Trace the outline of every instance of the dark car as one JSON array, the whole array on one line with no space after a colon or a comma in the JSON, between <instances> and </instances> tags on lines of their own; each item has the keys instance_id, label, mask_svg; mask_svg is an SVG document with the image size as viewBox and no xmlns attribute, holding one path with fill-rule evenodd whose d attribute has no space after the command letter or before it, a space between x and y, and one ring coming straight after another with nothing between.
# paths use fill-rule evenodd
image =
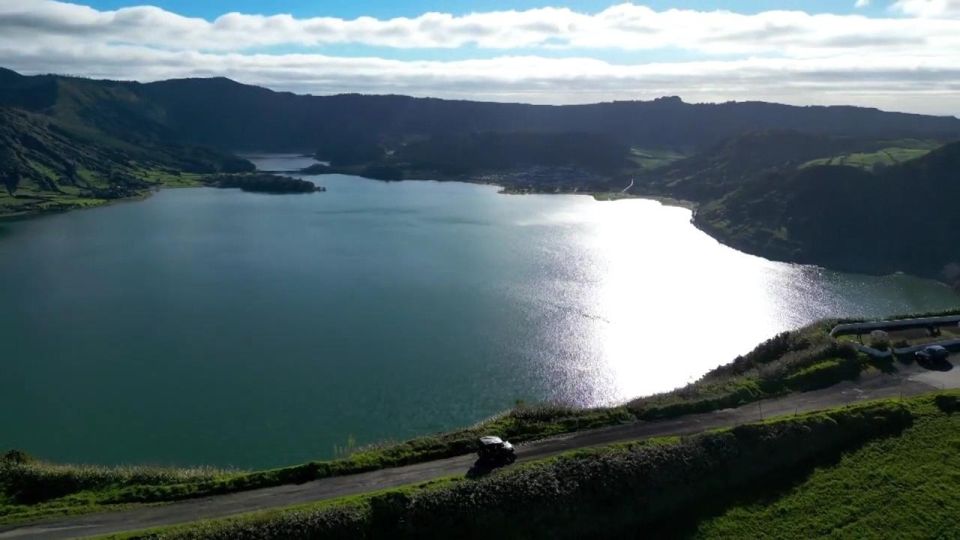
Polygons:
<instances>
[{"instance_id":1,"label":"dark car","mask_svg":"<svg viewBox=\"0 0 960 540\"><path fill-rule=\"evenodd\" d=\"M925 347L921 350L916 352L915 356L918 361L943 361L947 359L950 354L948 350L942 346L935 345Z\"/></svg>"},{"instance_id":2,"label":"dark car","mask_svg":"<svg viewBox=\"0 0 960 540\"><path fill-rule=\"evenodd\" d=\"M494 436L484 436L479 439L478 453L480 461L487 464L506 464L514 462L516 457L513 445L507 441L503 441L500 437Z\"/></svg>"}]
</instances>

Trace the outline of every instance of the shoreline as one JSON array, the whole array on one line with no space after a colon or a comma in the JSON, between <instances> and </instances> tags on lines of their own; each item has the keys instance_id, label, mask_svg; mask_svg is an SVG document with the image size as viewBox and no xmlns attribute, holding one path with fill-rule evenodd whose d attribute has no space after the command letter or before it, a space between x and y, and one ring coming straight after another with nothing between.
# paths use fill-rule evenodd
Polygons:
<instances>
[{"instance_id":1,"label":"shoreline","mask_svg":"<svg viewBox=\"0 0 960 540\"><path fill-rule=\"evenodd\" d=\"M329 174L337 174L362 178L368 180L388 183L413 181L448 183L449 182L476 185L494 186L499 188L498 194L509 195L581 195L593 197L597 202L615 202L621 200L634 199L649 200L658 202L665 206L678 207L696 211L698 203L661 194L645 194L635 192L580 190L538 190L519 188L499 182L484 179L459 176L447 176L435 171L430 173L430 177L416 178L387 179L365 176L359 171L331 168L323 172L307 172L303 169L298 171L280 171L279 174L284 174L317 177Z\"/></svg>"},{"instance_id":2,"label":"shoreline","mask_svg":"<svg viewBox=\"0 0 960 540\"><path fill-rule=\"evenodd\" d=\"M167 189L189 189L203 187L208 187L201 184L195 185L158 185L140 194L112 199L99 199L93 198L87 199L93 204L72 206L34 211L26 211L14 213L0 214L0 225L7 222L14 222L50 216L76 211L94 210L118 204L142 202L162 190Z\"/></svg>"},{"instance_id":3,"label":"shoreline","mask_svg":"<svg viewBox=\"0 0 960 540\"><path fill-rule=\"evenodd\" d=\"M890 273L879 273L856 269L847 269L830 267L814 262L799 261L760 252L731 243L721 235L715 234L696 219L698 203L665 195L598 191L544 191L520 190L494 182L459 177L455 178L407 178L396 180L373 178L349 172L333 171L314 174L305 173L301 171L287 171L272 174L281 174L314 177L318 177L327 174L338 174L357 177L378 182L450 182L477 185L493 186L500 188L497 194L508 195L576 195L589 196L598 202L615 202L623 200L648 200L657 202L664 206L682 208L692 211L691 225L721 244L735 250L771 261L814 267L829 271L878 277L889 277L899 275L905 275L938 283L954 293L954 287L940 278L898 272ZM116 199L89 199L98 202L94 204L37 211L28 211L12 214L0 214L0 225L80 210L92 210L122 203L142 202L163 189L187 189L209 187L201 183L194 185L158 185L140 194Z\"/></svg>"}]
</instances>

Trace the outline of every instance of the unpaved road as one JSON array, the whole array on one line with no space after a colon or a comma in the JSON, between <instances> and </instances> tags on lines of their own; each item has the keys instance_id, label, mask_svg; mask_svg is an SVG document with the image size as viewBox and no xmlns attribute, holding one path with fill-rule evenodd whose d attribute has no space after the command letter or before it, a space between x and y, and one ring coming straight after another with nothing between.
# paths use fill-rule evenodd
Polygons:
<instances>
[{"instance_id":1,"label":"unpaved road","mask_svg":"<svg viewBox=\"0 0 960 540\"><path fill-rule=\"evenodd\" d=\"M220 517L352 495L375 490L423 482L442 477L463 474L473 465L475 456L462 456L419 464L352 475L318 480L298 485L289 485L121 511L85 515L18 526L0 526L0 539L15 538L61 539L103 535ZM522 445L517 448L518 462L542 458L573 449L658 436L685 435L755 421L765 417L822 409L869 399L915 395L939 389L960 387L960 368L945 372L926 371L914 365L906 368L894 375L867 375L855 383L845 382L823 390L792 395L726 410L655 422L641 422L575 433Z\"/></svg>"}]
</instances>

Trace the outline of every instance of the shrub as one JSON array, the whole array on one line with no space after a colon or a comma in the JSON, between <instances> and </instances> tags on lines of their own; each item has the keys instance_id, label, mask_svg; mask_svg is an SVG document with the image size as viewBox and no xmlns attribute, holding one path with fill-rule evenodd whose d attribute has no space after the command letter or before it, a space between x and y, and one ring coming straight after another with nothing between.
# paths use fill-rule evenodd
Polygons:
<instances>
[{"instance_id":1,"label":"shrub","mask_svg":"<svg viewBox=\"0 0 960 540\"><path fill-rule=\"evenodd\" d=\"M13 449L0 455L0 466L19 465L23 465L35 461L35 459L24 451Z\"/></svg>"},{"instance_id":2,"label":"shrub","mask_svg":"<svg viewBox=\"0 0 960 540\"><path fill-rule=\"evenodd\" d=\"M949 414L960 411L960 398L956 395L937 395L934 400L936 406L942 411Z\"/></svg>"},{"instance_id":3,"label":"shrub","mask_svg":"<svg viewBox=\"0 0 960 540\"><path fill-rule=\"evenodd\" d=\"M787 377L784 382L787 387L793 390L808 391L828 387L839 382L856 378L860 372L860 362L855 359L830 359L818 363L797 372Z\"/></svg>"}]
</instances>

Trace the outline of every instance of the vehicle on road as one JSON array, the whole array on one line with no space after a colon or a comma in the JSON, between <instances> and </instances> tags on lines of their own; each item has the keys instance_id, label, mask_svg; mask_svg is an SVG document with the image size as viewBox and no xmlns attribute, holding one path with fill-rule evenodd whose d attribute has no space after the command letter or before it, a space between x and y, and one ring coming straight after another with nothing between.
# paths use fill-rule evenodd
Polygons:
<instances>
[{"instance_id":1,"label":"vehicle on road","mask_svg":"<svg viewBox=\"0 0 960 540\"><path fill-rule=\"evenodd\" d=\"M479 438L478 454L480 462L493 465L494 464L499 465L513 463L516 459L514 447L511 443L496 436L484 436Z\"/></svg>"},{"instance_id":2,"label":"vehicle on road","mask_svg":"<svg viewBox=\"0 0 960 540\"><path fill-rule=\"evenodd\" d=\"M948 358L950 354L948 350L942 346L938 345L932 345L926 347L921 350L916 352L915 356L918 361L944 361Z\"/></svg>"}]
</instances>

